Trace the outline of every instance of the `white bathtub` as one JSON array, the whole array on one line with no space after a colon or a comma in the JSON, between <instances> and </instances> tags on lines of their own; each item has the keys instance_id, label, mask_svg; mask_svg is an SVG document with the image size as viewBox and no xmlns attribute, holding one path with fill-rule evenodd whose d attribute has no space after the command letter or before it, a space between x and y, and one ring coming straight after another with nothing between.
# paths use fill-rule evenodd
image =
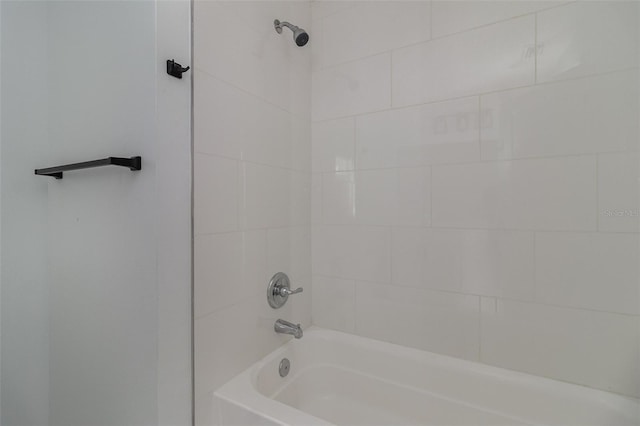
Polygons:
<instances>
[{"instance_id":1,"label":"white bathtub","mask_svg":"<svg viewBox=\"0 0 640 426\"><path fill-rule=\"evenodd\" d=\"M301 340L292 340L233 379L215 392L214 397L222 425L281 425L300 426L323 425L521 425L591 425L616 426L640 424L640 404L637 400L579 386L506 370L360 337L313 327L307 330ZM278 369L281 359L287 357L292 365L288 376L281 378Z\"/></svg>"}]
</instances>

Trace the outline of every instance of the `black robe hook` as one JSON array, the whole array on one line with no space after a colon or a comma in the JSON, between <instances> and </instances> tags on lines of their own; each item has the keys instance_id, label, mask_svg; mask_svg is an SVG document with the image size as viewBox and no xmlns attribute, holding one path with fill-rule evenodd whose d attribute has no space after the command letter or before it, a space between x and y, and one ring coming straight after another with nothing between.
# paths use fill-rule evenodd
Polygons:
<instances>
[{"instance_id":1,"label":"black robe hook","mask_svg":"<svg viewBox=\"0 0 640 426\"><path fill-rule=\"evenodd\" d=\"M182 68L181 64L178 63L173 60L167 60L167 74L168 74L179 79L182 79L182 74L190 69L189 65L185 68Z\"/></svg>"}]
</instances>

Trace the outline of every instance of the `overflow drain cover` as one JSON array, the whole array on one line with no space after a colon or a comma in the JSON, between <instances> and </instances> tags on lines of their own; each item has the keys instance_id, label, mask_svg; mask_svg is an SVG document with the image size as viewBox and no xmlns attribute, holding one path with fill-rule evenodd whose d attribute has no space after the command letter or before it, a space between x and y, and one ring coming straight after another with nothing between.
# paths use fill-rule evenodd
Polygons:
<instances>
[{"instance_id":1,"label":"overflow drain cover","mask_svg":"<svg viewBox=\"0 0 640 426\"><path fill-rule=\"evenodd\" d=\"M284 377L288 375L290 368L290 362L287 358L283 358L280 362L279 367L279 373L281 377Z\"/></svg>"}]
</instances>

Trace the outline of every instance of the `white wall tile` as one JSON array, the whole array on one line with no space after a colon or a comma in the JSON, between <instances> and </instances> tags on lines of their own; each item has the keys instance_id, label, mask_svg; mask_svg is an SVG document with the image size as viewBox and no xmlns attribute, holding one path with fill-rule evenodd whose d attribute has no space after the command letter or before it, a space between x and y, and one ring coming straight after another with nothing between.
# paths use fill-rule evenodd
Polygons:
<instances>
[{"instance_id":1,"label":"white wall tile","mask_svg":"<svg viewBox=\"0 0 640 426\"><path fill-rule=\"evenodd\" d=\"M366 1L355 2L355 6L326 17L323 21L323 66L329 66L372 55L430 39L431 4L427 1Z\"/></svg>"},{"instance_id":2,"label":"white wall tile","mask_svg":"<svg viewBox=\"0 0 640 426\"><path fill-rule=\"evenodd\" d=\"M279 313L273 314L278 318L274 318L272 324L274 323L276 319L282 317L287 318L292 322L300 325L304 329L312 325L312 301L314 292L313 289L311 274L307 278L297 283L295 288L303 287L304 291L296 295L301 297L298 297L292 302L288 308Z\"/></svg>"},{"instance_id":3,"label":"white wall tile","mask_svg":"<svg viewBox=\"0 0 640 426\"><path fill-rule=\"evenodd\" d=\"M623 69L638 66L638 53L640 49L638 34L639 6L637 2L614 1L604 2L575 2L571 4L539 13L537 20L537 34L539 49L537 64L537 78L540 82L572 78L592 74Z\"/></svg>"},{"instance_id":4,"label":"white wall tile","mask_svg":"<svg viewBox=\"0 0 640 426\"><path fill-rule=\"evenodd\" d=\"M621 393L638 396L640 368L639 344L640 328L637 317L631 316L565 308L503 300L498 299L498 313L483 313L481 323L481 361L489 364Z\"/></svg>"},{"instance_id":5,"label":"white wall tile","mask_svg":"<svg viewBox=\"0 0 640 426\"><path fill-rule=\"evenodd\" d=\"M353 1L339 0L318 0L311 3L311 12L313 20L317 20L348 8L355 6L357 3Z\"/></svg>"},{"instance_id":6,"label":"white wall tile","mask_svg":"<svg viewBox=\"0 0 640 426\"><path fill-rule=\"evenodd\" d=\"M310 49L301 49L282 35L277 34L273 28L273 18L265 16L264 26L260 28L245 24L242 31L238 31L238 16L247 15L240 9L235 13L229 13L234 9L242 8L246 11L253 8L241 5L244 2L218 2L202 1L194 3L194 51L199 53L193 57L195 67L226 82L287 110L304 116L308 110L303 108L307 101L297 92L305 89L308 82L308 74L300 71L306 67L307 73L310 66ZM277 2L262 5L276 12ZM233 43L229 43L229 34L234 34ZM252 2L251 6L258 5L263 2Z\"/></svg>"},{"instance_id":7,"label":"white wall tile","mask_svg":"<svg viewBox=\"0 0 640 426\"><path fill-rule=\"evenodd\" d=\"M298 1L248 0L239 2L232 0L215 0L224 7L226 16L237 21L258 31L263 31L267 26L273 31L273 22L274 16L284 17L288 20L295 23L301 27L308 28L311 20L311 13L309 5L304 2Z\"/></svg>"},{"instance_id":8,"label":"white wall tile","mask_svg":"<svg viewBox=\"0 0 640 426\"><path fill-rule=\"evenodd\" d=\"M220 309L240 302L245 299L261 293L268 275L267 266L267 232L263 230L250 231L196 236L194 240L194 313L198 318ZM225 297L220 297L220 290L224 286Z\"/></svg>"},{"instance_id":9,"label":"white wall tile","mask_svg":"<svg viewBox=\"0 0 640 426\"><path fill-rule=\"evenodd\" d=\"M195 360L195 367L198 373L195 377L196 394L201 395L221 385L243 369L244 362L251 362L254 358L246 349L250 346L249 333L237 334L237 337L246 339L246 343L242 345L245 350L236 357L226 356L225 361L230 362L228 374L214 363L208 361L212 358L220 356L219 352L223 351L224 347L220 346L222 333L220 320L226 316L226 320L238 319L237 326L246 331L250 328L247 323L251 321L250 317L242 318L241 311L242 304L237 304L218 312L195 320L194 328L195 340L194 356ZM230 333L227 333L226 342L229 342ZM249 358L242 362L241 357Z\"/></svg>"},{"instance_id":10,"label":"white wall tile","mask_svg":"<svg viewBox=\"0 0 640 426\"><path fill-rule=\"evenodd\" d=\"M356 152L358 169L416 166L452 162L464 162L478 160L480 155L478 118L479 114L479 101L477 97L468 98L413 107L385 111L356 117Z\"/></svg>"},{"instance_id":11,"label":"white wall tile","mask_svg":"<svg viewBox=\"0 0 640 426\"><path fill-rule=\"evenodd\" d=\"M239 175L237 161L203 154L195 154L194 165L194 231L195 235L208 233L238 230Z\"/></svg>"},{"instance_id":12,"label":"white wall tile","mask_svg":"<svg viewBox=\"0 0 640 426\"><path fill-rule=\"evenodd\" d=\"M390 232L388 228L361 226L318 226L313 228L312 240L313 254L313 274L379 282L390 282L391 275L390 268Z\"/></svg>"},{"instance_id":13,"label":"white wall tile","mask_svg":"<svg viewBox=\"0 0 640 426\"><path fill-rule=\"evenodd\" d=\"M329 224L355 224L357 218L356 203L355 172L322 173L322 223Z\"/></svg>"},{"instance_id":14,"label":"white wall tile","mask_svg":"<svg viewBox=\"0 0 640 426\"><path fill-rule=\"evenodd\" d=\"M214 311L224 305L236 303L248 294L241 281L237 278L241 276L243 251L241 232L230 232L230 233L196 236L194 240L194 278L195 282L194 291L194 314L197 318ZM219 298L218 287L221 282L226 283L226 293L225 298Z\"/></svg>"},{"instance_id":15,"label":"white wall tile","mask_svg":"<svg viewBox=\"0 0 640 426\"><path fill-rule=\"evenodd\" d=\"M598 222L600 231L616 231L637 232L640 228L640 157L635 153L623 153L619 154L608 154L598 156Z\"/></svg>"},{"instance_id":16,"label":"white wall tile","mask_svg":"<svg viewBox=\"0 0 640 426\"><path fill-rule=\"evenodd\" d=\"M392 203L392 224L398 226L429 226L431 222L431 168L405 168L394 170L395 176L395 187L392 193L391 201ZM367 170L357 173L368 174ZM375 191L375 188L370 188L370 191Z\"/></svg>"},{"instance_id":17,"label":"white wall tile","mask_svg":"<svg viewBox=\"0 0 640 426\"><path fill-rule=\"evenodd\" d=\"M198 90L194 91L193 97L194 107L194 148L195 152L205 153L240 160L242 156L242 146L243 138L249 130L243 126L239 128L233 125L243 118L228 113L245 107L247 102L242 102L252 97L248 94L218 80L202 71L194 69L194 82L197 82ZM215 120L211 117L225 117L220 120Z\"/></svg>"},{"instance_id":18,"label":"white wall tile","mask_svg":"<svg viewBox=\"0 0 640 426\"><path fill-rule=\"evenodd\" d=\"M383 54L314 72L312 78L312 85L313 119L318 121L381 110L391 106L391 74L390 53Z\"/></svg>"},{"instance_id":19,"label":"white wall tile","mask_svg":"<svg viewBox=\"0 0 640 426\"><path fill-rule=\"evenodd\" d=\"M311 144L312 132L312 126L309 116L301 117L296 115L290 114L290 132L291 142L289 155L285 154L285 158L290 158L289 168L300 171L310 172L312 168L311 162L312 158L312 148ZM286 137L286 133L282 136Z\"/></svg>"},{"instance_id":20,"label":"white wall tile","mask_svg":"<svg viewBox=\"0 0 640 426\"><path fill-rule=\"evenodd\" d=\"M268 229L267 244L267 255L268 261L267 272L259 281L259 293L263 293L270 278L277 272L284 272L289 276L292 288L303 287L304 291L292 297L286 306L274 313L294 323L300 323L304 326L310 325L311 320L313 291L311 273L311 232L308 226Z\"/></svg>"},{"instance_id":21,"label":"white wall tile","mask_svg":"<svg viewBox=\"0 0 640 426\"><path fill-rule=\"evenodd\" d=\"M314 18L312 22L310 30L313 35L313 47L311 50L311 62L312 70L317 70L322 68L323 64L323 41L324 37L323 26L323 22L322 18ZM314 6L319 2L312 2L312 10Z\"/></svg>"},{"instance_id":22,"label":"white wall tile","mask_svg":"<svg viewBox=\"0 0 640 426\"><path fill-rule=\"evenodd\" d=\"M195 167L195 235L232 231L236 232L198 237L195 247L196 310L202 315L196 321L196 424L206 424L213 414L209 393L290 338L273 333L273 323L279 316L306 326L311 323L311 252L310 231L312 194L311 181L311 48L316 40L313 32L309 46L301 49L293 43L289 31L279 35L273 30L273 18L285 19L311 31L311 6L309 2L198 2L194 3ZM295 284L306 289L296 300L276 313L265 303L264 290L272 274L278 271L287 272ZM233 323L236 330L230 334L225 324ZM236 34L230 44L230 34Z\"/></svg>"},{"instance_id":23,"label":"white wall tile","mask_svg":"<svg viewBox=\"0 0 640 426\"><path fill-rule=\"evenodd\" d=\"M293 127L293 117L284 110L206 74L195 70L199 89L194 94L195 151L276 166L285 167L292 167ZM246 125L247 117L251 117L251 126Z\"/></svg>"},{"instance_id":24,"label":"white wall tile","mask_svg":"<svg viewBox=\"0 0 640 426\"><path fill-rule=\"evenodd\" d=\"M492 314L497 313L498 306L497 303L497 298L493 297L480 296L480 309L481 313L486 314Z\"/></svg>"},{"instance_id":25,"label":"white wall tile","mask_svg":"<svg viewBox=\"0 0 640 426\"><path fill-rule=\"evenodd\" d=\"M312 319L314 324L324 328L328 328L350 333L355 333L355 319L356 315L355 302L355 281L315 275L313 277L313 308Z\"/></svg>"},{"instance_id":26,"label":"white wall tile","mask_svg":"<svg viewBox=\"0 0 640 426\"><path fill-rule=\"evenodd\" d=\"M596 187L595 158L590 156L491 162L465 165L434 166L432 177L432 226L445 227L560 230L596 230Z\"/></svg>"},{"instance_id":27,"label":"white wall tile","mask_svg":"<svg viewBox=\"0 0 640 426\"><path fill-rule=\"evenodd\" d=\"M358 224L416 226L428 225L430 221L430 170L425 168L400 169L360 171L356 173L356 211Z\"/></svg>"},{"instance_id":28,"label":"white wall tile","mask_svg":"<svg viewBox=\"0 0 640 426\"><path fill-rule=\"evenodd\" d=\"M359 172L355 174L355 210L357 223L369 225L390 225L393 221L396 204L393 202L395 197L394 189L400 189L396 181L393 170L373 170L368 172Z\"/></svg>"},{"instance_id":29,"label":"white wall tile","mask_svg":"<svg viewBox=\"0 0 640 426\"><path fill-rule=\"evenodd\" d=\"M636 314L640 312L638 304L640 289L640 279L638 265L640 253L640 237L636 234L568 233L543 233L536 233L536 299L544 303L631 314Z\"/></svg>"},{"instance_id":30,"label":"white wall tile","mask_svg":"<svg viewBox=\"0 0 640 426\"><path fill-rule=\"evenodd\" d=\"M205 392L203 391L194 397L194 406L195 426L221 426L219 422L219 416L217 408L217 404L212 404L213 392Z\"/></svg>"},{"instance_id":31,"label":"white wall tile","mask_svg":"<svg viewBox=\"0 0 640 426\"><path fill-rule=\"evenodd\" d=\"M195 365L197 373L195 377L196 394L202 394L216 389L242 371L250 365L278 347L289 338L273 333L273 325L279 313L270 308L266 302L264 293L257 297L246 299L239 303L195 320ZM233 323L233 327L228 326Z\"/></svg>"},{"instance_id":32,"label":"white wall tile","mask_svg":"<svg viewBox=\"0 0 640 426\"><path fill-rule=\"evenodd\" d=\"M356 327L358 334L411 347L468 359L477 360L479 348L478 324L479 318L479 297L411 288L404 288L357 281L356 286Z\"/></svg>"},{"instance_id":33,"label":"white wall tile","mask_svg":"<svg viewBox=\"0 0 640 426\"><path fill-rule=\"evenodd\" d=\"M552 7L564 3L560 1L512 1L433 1L432 12L434 38L497 22Z\"/></svg>"},{"instance_id":34,"label":"white wall tile","mask_svg":"<svg viewBox=\"0 0 640 426\"><path fill-rule=\"evenodd\" d=\"M267 245L268 256L267 273L261 280L262 285L266 288L266 283L276 272L284 272L289 276L292 288L303 287L310 284L311 276L311 233L309 227L305 226L303 227L290 227L268 230ZM301 295L296 300L310 296L310 291L309 294Z\"/></svg>"},{"instance_id":35,"label":"white wall tile","mask_svg":"<svg viewBox=\"0 0 640 426\"><path fill-rule=\"evenodd\" d=\"M534 80L535 54L527 54L534 44L535 32L533 16L527 16L467 32L405 48L393 52L393 106L400 106L466 96L532 84Z\"/></svg>"},{"instance_id":36,"label":"white wall tile","mask_svg":"<svg viewBox=\"0 0 640 426\"><path fill-rule=\"evenodd\" d=\"M291 191L290 212L290 220L289 225L309 225L311 216L310 210L311 206L311 173L295 171L289 171L288 174L290 193Z\"/></svg>"},{"instance_id":37,"label":"white wall tile","mask_svg":"<svg viewBox=\"0 0 640 426\"><path fill-rule=\"evenodd\" d=\"M251 229L306 224L310 223L310 174L262 165L242 162L242 169L243 201L241 205L242 222L246 229Z\"/></svg>"},{"instance_id":38,"label":"white wall tile","mask_svg":"<svg viewBox=\"0 0 640 426\"><path fill-rule=\"evenodd\" d=\"M636 119L640 114L639 102L640 96L638 75L637 70L520 89L483 96L481 100L482 125L481 129L482 157L486 159L534 157L637 150L640 138Z\"/></svg>"},{"instance_id":39,"label":"white wall tile","mask_svg":"<svg viewBox=\"0 0 640 426\"><path fill-rule=\"evenodd\" d=\"M243 192L221 187L204 199L216 224L206 224L209 233L250 227L254 241L242 243L242 287L234 287L236 305L219 307L209 294L203 300L214 313L196 320L198 389L213 389L287 339L271 332L276 316L308 325L312 311L315 324L432 351L478 360L480 309L482 313L482 360L497 365L635 395L639 391L630 378L640 374L637 317L506 301L497 298L528 300L629 313L636 312L640 300L630 259L638 254L635 236L620 234L540 233L536 252L532 230L626 231L638 231L637 220L603 216L604 209L638 209L637 156L604 152L637 150L638 81L632 72L620 73L481 96L482 102L475 95L534 84L535 50L534 16L510 18L552 6L554 2L434 2L434 35L442 38L380 54L429 36L427 2L402 3L312 2L314 21L293 11L286 19L311 30L310 49L299 49L273 31L268 14L289 14L283 2L196 7L196 50L196 84L203 84L196 119L196 150L236 159L207 172L206 181L226 182L240 166ZM622 54L637 44L637 5L567 5L539 13L538 81L548 81L637 66L637 53ZM199 276L236 275L238 248L235 234L223 234L217 244L196 242L196 261L203 265L213 256ZM252 297L277 270L289 273L293 284L306 289L279 312L269 310L262 294ZM224 39L239 21L250 27L231 48ZM450 165L480 160L482 128L482 159L507 159L592 154L567 158L545 158ZM236 322L244 336L231 335L221 324ZM313 136L306 117L309 97L313 96ZM413 23L381 31L380 21ZM308 85L311 48L315 49L312 84ZM435 226L484 229L423 229L432 222ZM539 289L532 281L537 253ZM236 198L235 212L219 201ZM455 35L442 36L499 21L505 21ZM409 107L404 106L453 98L461 99ZM570 33L582 34L578 40L566 40ZM559 43L571 43L561 56ZM308 221L317 224L310 239ZM196 230L201 224L196 206ZM238 199L242 206L238 224Z\"/></svg>"},{"instance_id":40,"label":"white wall tile","mask_svg":"<svg viewBox=\"0 0 640 426\"><path fill-rule=\"evenodd\" d=\"M342 119L320 122L315 122L312 126L312 170L315 172L323 172L346 171L355 170L355 127L353 118Z\"/></svg>"},{"instance_id":41,"label":"white wall tile","mask_svg":"<svg viewBox=\"0 0 640 426\"><path fill-rule=\"evenodd\" d=\"M403 228L394 228L392 235L392 259L393 283L399 285L443 290L471 294L504 297L525 300L534 300L534 241L532 232L509 231L435 229Z\"/></svg>"},{"instance_id":42,"label":"white wall tile","mask_svg":"<svg viewBox=\"0 0 640 426\"><path fill-rule=\"evenodd\" d=\"M242 232L243 242L243 248L242 269L241 273L232 279L236 281L240 279L244 288L245 288L248 296L255 296L264 291L265 281L268 277L268 256L267 231L261 230L252 230ZM220 288L225 287L225 289L228 282L216 278L216 288L218 292L216 297L220 297Z\"/></svg>"},{"instance_id":43,"label":"white wall tile","mask_svg":"<svg viewBox=\"0 0 640 426\"><path fill-rule=\"evenodd\" d=\"M397 204L393 201L397 201L396 196L401 194L393 191L403 190L407 190L396 183L395 170L373 170L360 172L356 173L356 212L359 223L374 225L386 225L391 224L394 220L394 215ZM420 219L420 210L416 216Z\"/></svg>"},{"instance_id":44,"label":"white wall tile","mask_svg":"<svg viewBox=\"0 0 640 426\"><path fill-rule=\"evenodd\" d=\"M242 163L242 183L243 187L242 222L246 229L277 227L287 226L290 220L290 212L291 192L289 176L290 172L284 169L249 163Z\"/></svg>"},{"instance_id":45,"label":"white wall tile","mask_svg":"<svg viewBox=\"0 0 640 426\"><path fill-rule=\"evenodd\" d=\"M402 169L373 170L353 172L331 173L323 175L323 224L344 224L422 226L430 224L430 170L426 168L408 168Z\"/></svg>"}]
</instances>

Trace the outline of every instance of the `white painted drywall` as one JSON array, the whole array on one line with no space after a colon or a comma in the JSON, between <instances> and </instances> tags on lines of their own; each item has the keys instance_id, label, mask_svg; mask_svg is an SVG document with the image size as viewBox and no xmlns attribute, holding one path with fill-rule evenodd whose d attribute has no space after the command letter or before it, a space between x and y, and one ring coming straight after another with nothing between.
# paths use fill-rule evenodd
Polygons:
<instances>
[{"instance_id":1,"label":"white painted drywall","mask_svg":"<svg viewBox=\"0 0 640 426\"><path fill-rule=\"evenodd\" d=\"M190 75L179 81L165 74L165 60L169 57L190 64L190 21L189 2L2 2L2 162L2 341L2 424L186 424L191 420L190 302ZM66 173L62 181L33 175L34 168L105 157L143 155L143 171L135 172L114 167Z\"/></svg>"}]
</instances>

